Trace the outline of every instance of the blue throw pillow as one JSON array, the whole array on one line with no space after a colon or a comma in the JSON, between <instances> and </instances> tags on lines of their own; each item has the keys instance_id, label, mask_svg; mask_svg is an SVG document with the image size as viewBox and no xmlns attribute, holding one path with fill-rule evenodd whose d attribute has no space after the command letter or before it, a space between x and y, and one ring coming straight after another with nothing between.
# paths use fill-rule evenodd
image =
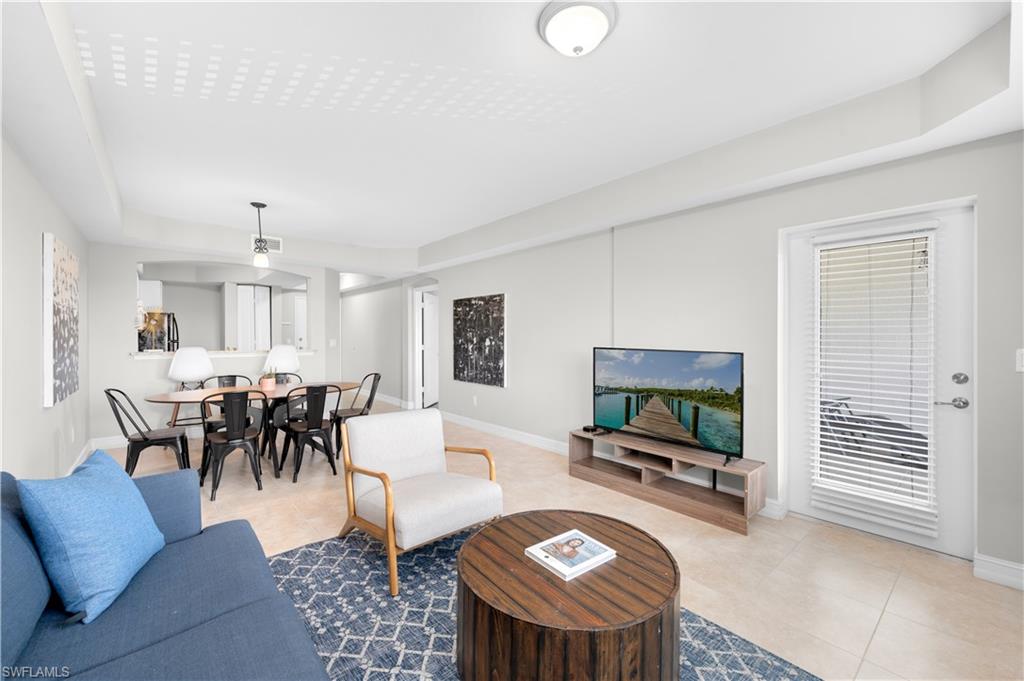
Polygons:
<instances>
[{"instance_id":1,"label":"blue throw pillow","mask_svg":"<svg viewBox=\"0 0 1024 681\"><path fill-rule=\"evenodd\" d=\"M90 622L108 608L147 561L165 546L164 536L157 527L147 504L133 481L111 457L102 451L96 451L68 477L48 480L18 480L17 484L22 507L46 571L68 612L83 616L84 623Z\"/></svg>"}]
</instances>

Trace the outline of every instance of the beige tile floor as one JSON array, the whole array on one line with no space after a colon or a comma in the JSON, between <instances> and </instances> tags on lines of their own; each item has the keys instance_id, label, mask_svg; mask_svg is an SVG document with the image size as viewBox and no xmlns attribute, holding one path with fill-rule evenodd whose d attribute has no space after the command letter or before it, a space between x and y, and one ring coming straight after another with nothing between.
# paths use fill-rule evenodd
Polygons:
<instances>
[{"instance_id":1,"label":"beige tile floor","mask_svg":"<svg viewBox=\"0 0 1024 681\"><path fill-rule=\"evenodd\" d=\"M495 456L507 514L535 508L567 508L593 511L622 518L654 534L673 552L682 573L682 605L822 677L833 679L1017 679L1024 677L1024 601L1020 592L973 578L970 563L845 528L792 515L780 521L757 517L745 537L568 476L566 457L450 423L445 426L449 444L489 447ZM203 491L203 525L239 518L250 520L268 556L335 535L345 520L343 477L333 477L323 454L304 461L298 484L292 484L290 473L275 480L266 468L263 492L258 492L243 454L229 457L216 502L210 502L208 485ZM174 469L172 454L156 448L143 454L136 475ZM485 475L485 463L477 456L449 454L452 470ZM199 466L199 442L191 443L193 466Z\"/></svg>"}]
</instances>

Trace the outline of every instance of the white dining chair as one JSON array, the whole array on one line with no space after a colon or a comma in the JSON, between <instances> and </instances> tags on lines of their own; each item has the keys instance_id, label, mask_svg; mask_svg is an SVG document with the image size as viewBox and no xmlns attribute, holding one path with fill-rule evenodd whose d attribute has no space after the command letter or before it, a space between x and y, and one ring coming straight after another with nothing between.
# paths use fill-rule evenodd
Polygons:
<instances>
[{"instance_id":1,"label":"white dining chair","mask_svg":"<svg viewBox=\"0 0 1024 681\"><path fill-rule=\"evenodd\" d=\"M200 387L203 381L213 376L215 372L212 362L206 349L202 347L191 346L179 348L174 354L168 372L168 377L177 383L177 390L196 389ZM198 416L179 420L180 405L175 403L168 426L174 427L180 422L190 421L198 424L201 420Z\"/></svg>"}]
</instances>

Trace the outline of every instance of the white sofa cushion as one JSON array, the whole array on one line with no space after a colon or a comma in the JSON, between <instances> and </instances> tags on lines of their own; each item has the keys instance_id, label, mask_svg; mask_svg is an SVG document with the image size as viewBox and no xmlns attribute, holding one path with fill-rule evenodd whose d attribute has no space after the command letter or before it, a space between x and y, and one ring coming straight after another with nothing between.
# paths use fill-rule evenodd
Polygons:
<instances>
[{"instance_id":1,"label":"white sofa cushion","mask_svg":"<svg viewBox=\"0 0 1024 681\"><path fill-rule=\"evenodd\" d=\"M438 409L426 409L361 416L346 421L352 463L356 466L379 472L387 473L392 482L429 473L443 473L446 469L444 446L443 421ZM356 499L373 489L381 489L379 479L355 474L353 484Z\"/></svg>"},{"instance_id":2,"label":"white sofa cushion","mask_svg":"<svg viewBox=\"0 0 1024 681\"><path fill-rule=\"evenodd\" d=\"M393 481L394 514L397 546L404 549L416 547L466 527L502 515L502 491L498 484L487 479L450 473L433 473ZM382 528L386 528L385 499L383 487L379 485L356 499L356 514Z\"/></svg>"}]
</instances>

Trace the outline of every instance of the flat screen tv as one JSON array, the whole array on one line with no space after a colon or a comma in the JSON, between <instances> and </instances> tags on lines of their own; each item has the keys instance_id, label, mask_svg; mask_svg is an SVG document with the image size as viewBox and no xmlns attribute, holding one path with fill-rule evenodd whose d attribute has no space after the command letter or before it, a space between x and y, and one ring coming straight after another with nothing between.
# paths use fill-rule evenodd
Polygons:
<instances>
[{"instance_id":1,"label":"flat screen tv","mask_svg":"<svg viewBox=\"0 0 1024 681\"><path fill-rule=\"evenodd\" d=\"M610 430L626 432L690 446L734 457L743 457L743 353L663 350L595 347L593 361L593 405L594 425Z\"/></svg>"}]
</instances>

